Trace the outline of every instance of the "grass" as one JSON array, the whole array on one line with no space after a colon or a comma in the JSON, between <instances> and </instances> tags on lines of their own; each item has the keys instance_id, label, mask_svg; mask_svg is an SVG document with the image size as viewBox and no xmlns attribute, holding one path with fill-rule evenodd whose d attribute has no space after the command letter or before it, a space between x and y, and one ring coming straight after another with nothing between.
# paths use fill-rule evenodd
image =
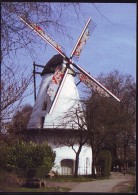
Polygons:
<instances>
[{"instance_id":1,"label":"grass","mask_svg":"<svg viewBox=\"0 0 138 195\"><path fill-rule=\"evenodd\" d=\"M127 171L127 174L134 175L135 177L136 173L135 171L134 171Z\"/></svg>"},{"instance_id":2,"label":"grass","mask_svg":"<svg viewBox=\"0 0 138 195\"><path fill-rule=\"evenodd\" d=\"M53 182L51 181L56 182L86 182L98 180L109 179L110 176L101 176L96 179L92 178L91 175L86 176L84 175L80 176L80 175L77 177L76 178L72 176L68 176L70 175L66 176L61 175L57 178L55 178L49 179L51 178L46 178L46 182L47 181Z\"/></svg>"},{"instance_id":3,"label":"grass","mask_svg":"<svg viewBox=\"0 0 138 195\"><path fill-rule=\"evenodd\" d=\"M20 188L16 188L15 191L18 192L67 192L71 189L67 188L55 187L51 187L37 188L33 188L19 187Z\"/></svg>"},{"instance_id":4,"label":"grass","mask_svg":"<svg viewBox=\"0 0 138 195\"><path fill-rule=\"evenodd\" d=\"M122 191L119 192L128 193L134 193L136 183L135 182L135 178L134 180L130 182L128 187L126 187L126 189ZM128 174L135 176L136 174L136 172L134 171L127 171L127 175Z\"/></svg>"},{"instance_id":5,"label":"grass","mask_svg":"<svg viewBox=\"0 0 138 195\"><path fill-rule=\"evenodd\" d=\"M118 192L123 193L134 193L134 191L135 181L131 181L128 186L124 186L124 189L123 189Z\"/></svg>"},{"instance_id":6,"label":"grass","mask_svg":"<svg viewBox=\"0 0 138 195\"><path fill-rule=\"evenodd\" d=\"M7 187L1 191L6 192L67 192L71 189L68 188L56 187L50 187L38 188L34 188L20 187Z\"/></svg>"},{"instance_id":7,"label":"grass","mask_svg":"<svg viewBox=\"0 0 138 195\"><path fill-rule=\"evenodd\" d=\"M58 178L53 178L51 179L47 178L46 181L55 182L82 182L93 181L96 180L90 177L87 177L79 176L76 178L67 176L65 177L62 176Z\"/></svg>"}]
</instances>

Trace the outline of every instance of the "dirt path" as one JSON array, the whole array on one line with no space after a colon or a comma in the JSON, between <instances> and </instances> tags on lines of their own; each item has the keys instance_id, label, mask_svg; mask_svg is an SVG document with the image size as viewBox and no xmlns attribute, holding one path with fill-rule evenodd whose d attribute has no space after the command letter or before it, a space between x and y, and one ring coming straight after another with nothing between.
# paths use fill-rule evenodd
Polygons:
<instances>
[{"instance_id":1,"label":"dirt path","mask_svg":"<svg viewBox=\"0 0 138 195\"><path fill-rule=\"evenodd\" d=\"M123 175L122 173L111 173L111 175L109 179L99 180L87 182L53 182L47 181L47 186L52 187L62 187L72 189L68 192L118 192L122 189L124 189L136 178L132 175L128 175L130 174Z\"/></svg>"},{"instance_id":2,"label":"dirt path","mask_svg":"<svg viewBox=\"0 0 138 195\"><path fill-rule=\"evenodd\" d=\"M82 182L82 183L77 185L73 188L72 189L70 192L118 192L122 189L125 189L135 177L131 175L128 174L124 175L121 173L112 173L110 178L109 179L93 181L91 182Z\"/></svg>"},{"instance_id":3,"label":"dirt path","mask_svg":"<svg viewBox=\"0 0 138 195\"><path fill-rule=\"evenodd\" d=\"M60 187L72 189L74 188L79 184L81 184L81 182L55 182L47 181L47 187Z\"/></svg>"}]
</instances>

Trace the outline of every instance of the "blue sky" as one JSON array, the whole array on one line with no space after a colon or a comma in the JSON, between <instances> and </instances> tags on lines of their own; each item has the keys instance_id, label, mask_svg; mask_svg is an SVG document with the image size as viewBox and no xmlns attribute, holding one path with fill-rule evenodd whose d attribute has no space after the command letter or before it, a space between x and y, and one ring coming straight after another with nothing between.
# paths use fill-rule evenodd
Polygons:
<instances>
[{"instance_id":1,"label":"blue sky","mask_svg":"<svg viewBox=\"0 0 138 195\"><path fill-rule=\"evenodd\" d=\"M135 78L136 68L136 9L135 4L123 4L113 3L108 4L104 3L102 4L96 4L96 5L104 16L110 20L111 22L100 16L96 17L94 21L97 23L97 26L91 37L89 41L87 50L91 58L91 68L94 76L98 76L99 72L107 73L115 69L117 69L124 74L127 73L132 74ZM85 58L88 60L83 61L83 63L87 62L90 58Z\"/></svg>"},{"instance_id":2,"label":"blue sky","mask_svg":"<svg viewBox=\"0 0 138 195\"><path fill-rule=\"evenodd\" d=\"M80 15L82 19L79 24L76 20L72 20L72 15L68 19L67 24L70 34L74 38L71 42L65 37L58 36L52 37L55 41L60 43L65 49L67 55L69 55L79 36L85 23L90 16L96 24L96 27L88 41L84 49L81 54L78 64L82 66L86 71L90 72L92 76L97 77L101 73L107 74L112 71L116 69L123 74L131 74L136 79L136 3L95 3L94 6L90 3L82 3L81 6L81 10ZM47 45L45 50L38 51L39 55L38 54L34 60L29 56L20 56L19 61L29 66L27 71L32 71L33 65L32 67L33 61L39 64L45 65L48 60L54 55L57 54L55 50L48 45ZM33 94L24 101L33 104ZM45 43L40 37L40 41L45 45ZM41 78L36 77L38 82L39 82ZM101 13L101 14L96 10L98 9ZM35 49L37 50L37 45Z\"/></svg>"}]
</instances>

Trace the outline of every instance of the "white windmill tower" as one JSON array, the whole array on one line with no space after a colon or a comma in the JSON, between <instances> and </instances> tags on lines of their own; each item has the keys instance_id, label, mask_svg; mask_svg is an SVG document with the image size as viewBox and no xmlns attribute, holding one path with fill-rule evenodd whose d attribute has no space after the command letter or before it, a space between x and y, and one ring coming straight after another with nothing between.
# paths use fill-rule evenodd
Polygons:
<instances>
[{"instance_id":1,"label":"white windmill tower","mask_svg":"<svg viewBox=\"0 0 138 195\"><path fill-rule=\"evenodd\" d=\"M65 117L65 114L73 110L77 109L79 100L79 96L77 88L75 82L74 77L76 76L85 84L91 87L100 94L106 96L111 96L118 101L121 101L102 85L82 68L78 65L75 64L72 60L73 57L79 58L81 52L87 40L90 35L90 31L94 30L95 26L94 22L91 22L91 19L88 20L71 54L69 59L63 51L62 52L62 47L54 41L38 26L34 24L29 22L25 19L20 17L21 20L26 24L34 31L44 40L50 44L59 54L54 56L46 65L41 75L42 77L42 81L40 87L32 113L27 127L29 131L30 130L46 130L47 134L46 136L48 141L52 147L56 152L56 159L55 163L58 168L59 174L71 174L74 168L73 162L75 159L75 154L70 147L65 146L55 143L55 140L58 140L59 138L58 130L62 130L62 142L66 137L68 132L74 129L78 129L79 128L77 124L71 121L70 117ZM89 159L89 164L91 165L92 156L91 155L91 150L89 147L83 146L80 156L79 167L85 167ZM82 168L79 173L84 175L87 171L87 175L91 173L91 168L89 165L89 170L86 171ZM64 171L62 170L64 166ZM76 144L76 148L78 147Z\"/></svg>"},{"instance_id":2,"label":"white windmill tower","mask_svg":"<svg viewBox=\"0 0 138 195\"><path fill-rule=\"evenodd\" d=\"M59 54L57 54L47 63L44 69L41 74L42 78L42 80L38 93L36 100L28 125L27 129L41 129L60 128L65 129L75 127L74 125L69 118L65 118L65 114L70 110L74 109L78 107L79 97L74 78L74 72L69 70L68 71L65 76L63 75L66 65L64 61L62 56ZM50 108L51 99L54 99L57 92L59 94L55 101L55 103L50 113L48 112ZM62 86L60 86L60 91L55 91L57 90L63 76L64 76L62 84ZM61 71L59 70L62 69ZM63 120L64 117L64 122Z\"/></svg>"}]
</instances>

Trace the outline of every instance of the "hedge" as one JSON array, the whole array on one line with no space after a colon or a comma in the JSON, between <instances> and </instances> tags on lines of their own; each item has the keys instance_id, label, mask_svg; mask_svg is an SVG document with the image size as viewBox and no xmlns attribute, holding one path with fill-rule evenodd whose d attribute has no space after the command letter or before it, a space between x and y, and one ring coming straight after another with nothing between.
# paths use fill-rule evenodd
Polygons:
<instances>
[{"instance_id":1,"label":"hedge","mask_svg":"<svg viewBox=\"0 0 138 195\"><path fill-rule=\"evenodd\" d=\"M98 155L97 160L97 165L101 167L101 175L104 176L109 176L111 171L112 158L111 153L110 151L105 150L101 150Z\"/></svg>"}]
</instances>

